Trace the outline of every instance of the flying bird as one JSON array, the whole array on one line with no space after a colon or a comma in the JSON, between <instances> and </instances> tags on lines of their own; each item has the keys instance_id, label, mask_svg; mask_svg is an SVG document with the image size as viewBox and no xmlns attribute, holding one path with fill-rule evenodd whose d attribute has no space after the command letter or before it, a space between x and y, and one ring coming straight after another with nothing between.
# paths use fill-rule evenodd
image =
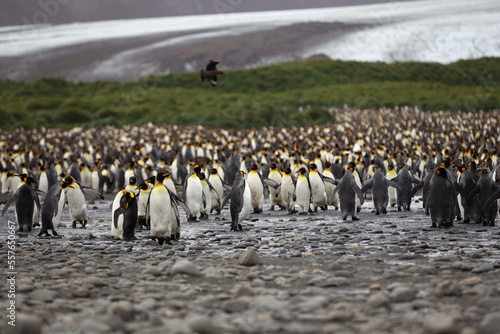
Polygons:
<instances>
[{"instance_id":1,"label":"flying bird","mask_svg":"<svg viewBox=\"0 0 500 334\"><path fill-rule=\"evenodd\" d=\"M221 70L217 69L216 66L219 62L212 60L210 60L205 69L201 69L200 76L202 82L206 79L212 87L216 87L217 83L217 75L221 74L225 74Z\"/></svg>"}]
</instances>

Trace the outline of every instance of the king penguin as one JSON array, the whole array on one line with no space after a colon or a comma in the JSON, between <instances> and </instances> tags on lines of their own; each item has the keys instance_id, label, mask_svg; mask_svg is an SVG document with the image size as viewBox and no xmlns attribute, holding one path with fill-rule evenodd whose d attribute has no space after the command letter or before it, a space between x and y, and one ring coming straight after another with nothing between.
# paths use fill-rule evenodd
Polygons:
<instances>
[{"instance_id":1,"label":"king penguin","mask_svg":"<svg viewBox=\"0 0 500 334\"><path fill-rule=\"evenodd\" d=\"M73 222L72 227L76 229L77 222L81 223L83 228L85 228L88 220L88 215L84 190L90 195L103 199L102 195L93 189L84 187L74 180L73 176L68 176L63 179L63 188L65 188L71 218Z\"/></svg>"},{"instance_id":2,"label":"king penguin","mask_svg":"<svg viewBox=\"0 0 500 334\"><path fill-rule=\"evenodd\" d=\"M296 195L296 203L301 207L302 211L300 214L307 215L310 210L311 196L311 187L309 179L306 175L307 171L305 167L301 167L297 172L299 174L296 183L295 191Z\"/></svg>"},{"instance_id":3,"label":"king penguin","mask_svg":"<svg viewBox=\"0 0 500 334\"><path fill-rule=\"evenodd\" d=\"M111 232L114 237L124 240L135 240L136 238L134 234L135 227L137 223L138 211L137 200L134 193L124 189L116 194L112 207L112 221Z\"/></svg>"},{"instance_id":4,"label":"king penguin","mask_svg":"<svg viewBox=\"0 0 500 334\"><path fill-rule=\"evenodd\" d=\"M364 198L360 188L359 188L353 175L354 166L351 165L345 172L334 191L334 194L338 192L339 194L339 200L342 218L345 221L349 215L352 217L352 221L359 220L356 216L356 196L359 198L361 206L364 203Z\"/></svg>"},{"instance_id":5,"label":"king penguin","mask_svg":"<svg viewBox=\"0 0 500 334\"><path fill-rule=\"evenodd\" d=\"M372 198L376 215L387 214L387 208L389 200L389 192L388 188L391 186L397 189L400 188L398 184L394 182L387 179L379 166L374 166L373 169L374 173L372 178L363 186L362 191L363 193L372 188Z\"/></svg>"},{"instance_id":6,"label":"king penguin","mask_svg":"<svg viewBox=\"0 0 500 334\"><path fill-rule=\"evenodd\" d=\"M335 210L338 210L339 204L338 193L335 194L335 196L333 195L336 185L333 183L326 182L328 183L325 183L325 190L327 198L327 204L329 205L333 205L335 208ZM335 180L335 176L333 174L330 169L331 167L331 163L327 161L326 164L325 168L323 171L323 176L329 178L333 180Z\"/></svg>"},{"instance_id":7,"label":"king penguin","mask_svg":"<svg viewBox=\"0 0 500 334\"><path fill-rule=\"evenodd\" d=\"M211 184L215 191L215 193L211 192L211 213L214 209L218 215L219 214L220 214L222 208L221 207L221 199L223 199L224 188L222 179L221 178L218 173L218 171L215 167L209 170L210 174L208 180L210 184Z\"/></svg>"},{"instance_id":8,"label":"king penguin","mask_svg":"<svg viewBox=\"0 0 500 334\"><path fill-rule=\"evenodd\" d=\"M211 187L208 181L207 180L204 172L200 172L199 174L199 178L202 186L203 196L205 199L205 201L202 201L200 209L200 219L202 220L206 220L209 218L209 214L212 206L211 199L212 199L211 194Z\"/></svg>"},{"instance_id":9,"label":"king penguin","mask_svg":"<svg viewBox=\"0 0 500 334\"><path fill-rule=\"evenodd\" d=\"M311 197L313 206L316 213L319 206L323 210L327 210L327 202L326 189L325 182L322 175L318 170L318 167L316 163L310 164L309 178L311 190Z\"/></svg>"},{"instance_id":10,"label":"king penguin","mask_svg":"<svg viewBox=\"0 0 500 334\"><path fill-rule=\"evenodd\" d=\"M397 193L396 188L392 187L388 189L389 193L389 204L392 208L393 207L397 204ZM386 179L391 180L397 177L397 174L392 164L388 164L387 168Z\"/></svg>"},{"instance_id":11,"label":"king penguin","mask_svg":"<svg viewBox=\"0 0 500 334\"><path fill-rule=\"evenodd\" d=\"M161 246L165 242L170 243L172 232L172 222L171 220L172 210L169 190L163 185L162 181L166 177L166 173L158 173L156 176L157 183L150 193L148 203L148 209L151 226L150 225L151 238L158 241Z\"/></svg>"},{"instance_id":12,"label":"king penguin","mask_svg":"<svg viewBox=\"0 0 500 334\"><path fill-rule=\"evenodd\" d=\"M250 189L251 197L251 203L254 213L258 213L262 212L263 205L264 201L264 189L261 177L258 171L258 167L255 163L250 166L250 171L247 176L247 183Z\"/></svg>"},{"instance_id":13,"label":"king penguin","mask_svg":"<svg viewBox=\"0 0 500 334\"><path fill-rule=\"evenodd\" d=\"M231 201L230 206L231 222L231 231L242 230L241 222L248 217L251 207L251 196L250 189L247 182L244 177L244 173L245 172L241 171L235 176L231 190L226 196L222 204L222 209L229 199Z\"/></svg>"},{"instance_id":14,"label":"king penguin","mask_svg":"<svg viewBox=\"0 0 500 334\"><path fill-rule=\"evenodd\" d=\"M184 199L186 204L191 212L191 216L187 217L189 221L196 221L196 217L200 212L201 205L204 200L202 185L199 176L200 171L201 173L201 168L199 165L195 165L191 174L185 179L184 188Z\"/></svg>"},{"instance_id":15,"label":"king penguin","mask_svg":"<svg viewBox=\"0 0 500 334\"><path fill-rule=\"evenodd\" d=\"M150 225L150 221L146 219L146 213L149 195L151 190L150 185L146 179L138 185L137 188L139 191L137 202L138 207L138 211L137 228L144 228L149 229Z\"/></svg>"},{"instance_id":16,"label":"king penguin","mask_svg":"<svg viewBox=\"0 0 500 334\"><path fill-rule=\"evenodd\" d=\"M456 193L453 185L448 178L446 168L440 167L434 173L430 181L427 199L427 204L429 211L433 228L440 227L450 227L453 221L455 210L455 201L453 197L456 197Z\"/></svg>"},{"instance_id":17,"label":"king penguin","mask_svg":"<svg viewBox=\"0 0 500 334\"><path fill-rule=\"evenodd\" d=\"M282 180L281 187L281 195L284 206L289 213L292 214L296 212L295 207L296 194L295 191L295 181L292 177L290 168L285 168Z\"/></svg>"},{"instance_id":18,"label":"king penguin","mask_svg":"<svg viewBox=\"0 0 500 334\"><path fill-rule=\"evenodd\" d=\"M15 210L16 220L19 228L18 232L28 232L32 230L33 224L33 218L35 210L35 206L39 208L40 207L39 198L35 190L35 181L31 176L27 176L22 186L18 188L14 194L5 205L2 211L2 217L10 205L15 203Z\"/></svg>"},{"instance_id":19,"label":"king penguin","mask_svg":"<svg viewBox=\"0 0 500 334\"><path fill-rule=\"evenodd\" d=\"M270 210L273 211L275 206L277 205L282 208L284 207L283 203L282 202L281 192L282 174L278 171L277 166L277 165L274 161L270 166L270 170L268 176L269 179L274 181L275 182L279 185L277 188L271 187L273 186L268 186L269 194L269 199L271 207Z\"/></svg>"},{"instance_id":20,"label":"king penguin","mask_svg":"<svg viewBox=\"0 0 500 334\"><path fill-rule=\"evenodd\" d=\"M41 229L38 236L44 235L49 236L51 235L47 232L51 229L54 236L58 236L56 230L60 222L61 217L66 200L65 189L64 191L63 185L66 186L64 182L62 181L56 183L51 187L47 193L42 209L41 214L42 224Z\"/></svg>"}]
</instances>

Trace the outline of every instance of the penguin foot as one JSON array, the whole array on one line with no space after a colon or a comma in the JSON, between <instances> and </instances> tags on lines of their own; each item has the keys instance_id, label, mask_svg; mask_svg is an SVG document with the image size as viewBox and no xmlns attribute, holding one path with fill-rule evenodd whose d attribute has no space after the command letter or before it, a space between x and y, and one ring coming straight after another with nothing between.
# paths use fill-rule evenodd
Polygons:
<instances>
[{"instance_id":1,"label":"penguin foot","mask_svg":"<svg viewBox=\"0 0 500 334\"><path fill-rule=\"evenodd\" d=\"M49 234L48 231L45 230L45 231L42 230L37 236L39 237L43 235L47 236L47 237L51 235Z\"/></svg>"},{"instance_id":2,"label":"penguin foot","mask_svg":"<svg viewBox=\"0 0 500 334\"><path fill-rule=\"evenodd\" d=\"M178 241L180 238L180 233L176 233L176 235L175 233L172 239L176 241Z\"/></svg>"},{"instance_id":3,"label":"penguin foot","mask_svg":"<svg viewBox=\"0 0 500 334\"><path fill-rule=\"evenodd\" d=\"M328 210L328 207L329 206L325 205L321 207L321 210L326 211Z\"/></svg>"},{"instance_id":4,"label":"penguin foot","mask_svg":"<svg viewBox=\"0 0 500 334\"><path fill-rule=\"evenodd\" d=\"M238 224L238 230L242 231L242 225L240 224Z\"/></svg>"},{"instance_id":5,"label":"penguin foot","mask_svg":"<svg viewBox=\"0 0 500 334\"><path fill-rule=\"evenodd\" d=\"M196 216L189 216L187 220L189 221L196 222Z\"/></svg>"},{"instance_id":6,"label":"penguin foot","mask_svg":"<svg viewBox=\"0 0 500 334\"><path fill-rule=\"evenodd\" d=\"M33 227L40 227L40 223L37 222L33 222Z\"/></svg>"},{"instance_id":7,"label":"penguin foot","mask_svg":"<svg viewBox=\"0 0 500 334\"><path fill-rule=\"evenodd\" d=\"M360 219L354 216L352 217L352 221L355 221L360 220Z\"/></svg>"},{"instance_id":8,"label":"penguin foot","mask_svg":"<svg viewBox=\"0 0 500 334\"><path fill-rule=\"evenodd\" d=\"M357 207L359 208L356 208L356 212L360 212L361 211L361 207Z\"/></svg>"},{"instance_id":9,"label":"penguin foot","mask_svg":"<svg viewBox=\"0 0 500 334\"><path fill-rule=\"evenodd\" d=\"M383 214L387 214L387 210L384 208L382 212Z\"/></svg>"},{"instance_id":10,"label":"penguin foot","mask_svg":"<svg viewBox=\"0 0 500 334\"><path fill-rule=\"evenodd\" d=\"M435 222L433 222L431 226L431 228L437 228L437 226Z\"/></svg>"},{"instance_id":11,"label":"penguin foot","mask_svg":"<svg viewBox=\"0 0 500 334\"><path fill-rule=\"evenodd\" d=\"M82 228L86 228L87 222L87 220L85 220L81 222L82 226Z\"/></svg>"},{"instance_id":12,"label":"penguin foot","mask_svg":"<svg viewBox=\"0 0 500 334\"><path fill-rule=\"evenodd\" d=\"M275 211L274 206L273 204L270 209L270 211Z\"/></svg>"},{"instance_id":13,"label":"penguin foot","mask_svg":"<svg viewBox=\"0 0 500 334\"><path fill-rule=\"evenodd\" d=\"M258 208L254 208L253 213L261 213L262 211L262 209Z\"/></svg>"},{"instance_id":14,"label":"penguin foot","mask_svg":"<svg viewBox=\"0 0 500 334\"><path fill-rule=\"evenodd\" d=\"M376 210L375 215L380 215L380 213L381 212L377 211Z\"/></svg>"},{"instance_id":15,"label":"penguin foot","mask_svg":"<svg viewBox=\"0 0 500 334\"><path fill-rule=\"evenodd\" d=\"M306 215L309 213L304 211L302 212L300 212L299 215Z\"/></svg>"},{"instance_id":16,"label":"penguin foot","mask_svg":"<svg viewBox=\"0 0 500 334\"><path fill-rule=\"evenodd\" d=\"M458 220L462 220L463 219L461 215L459 215L455 218Z\"/></svg>"},{"instance_id":17,"label":"penguin foot","mask_svg":"<svg viewBox=\"0 0 500 334\"><path fill-rule=\"evenodd\" d=\"M463 224L469 224L470 222L470 218L467 218L463 220Z\"/></svg>"},{"instance_id":18,"label":"penguin foot","mask_svg":"<svg viewBox=\"0 0 500 334\"><path fill-rule=\"evenodd\" d=\"M495 226L495 222L494 221L490 221L489 226Z\"/></svg>"},{"instance_id":19,"label":"penguin foot","mask_svg":"<svg viewBox=\"0 0 500 334\"><path fill-rule=\"evenodd\" d=\"M72 226L72 228L76 228L76 226L77 222L75 221L73 221Z\"/></svg>"}]
</instances>

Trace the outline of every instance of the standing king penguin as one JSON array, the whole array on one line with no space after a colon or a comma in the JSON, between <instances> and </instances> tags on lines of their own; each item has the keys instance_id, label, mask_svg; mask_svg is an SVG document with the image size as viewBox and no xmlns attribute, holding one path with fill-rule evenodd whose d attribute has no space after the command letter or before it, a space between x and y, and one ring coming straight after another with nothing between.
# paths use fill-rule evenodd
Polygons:
<instances>
[{"instance_id":1,"label":"standing king penguin","mask_svg":"<svg viewBox=\"0 0 500 334\"><path fill-rule=\"evenodd\" d=\"M31 176L27 176L23 185L17 189L13 196L8 201L3 208L2 215L3 216L10 205L15 202L15 210L16 220L19 228L18 232L28 232L32 230L33 224L33 217L35 210L35 205L39 210L40 205L38 196L35 189L35 181Z\"/></svg>"},{"instance_id":2,"label":"standing king penguin","mask_svg":"<svg viewBox=\"0 0 500 334\"><path fill-rule=\"evenodd\" d=\"M138 212L138 207L136 197L134 193L124 189L116 194L112 207L112 221L111 232L114 237L124 240L135 240L136 238L134 232L137 222Z\"/></svg>"},{"instance_id":3,"label":"standing king penguin","mask_svg":"<svg viewBox=\"0 0 500 334\"><path fill-rule=\"evenodd\" d=\"M42 209L41 214L42 224L41 229L38 236L44 235L49 236L48 230L52 230L53 235L56 236L58 235L56 230L60 222L61 217L62 213L66 200L65 189L64 191L63 184L65 187L65 182L61 181L56 183L51 187L47 193Z\"/></svg>"},{"instance_id":4,"label":"standing king penguin","mask_svg":"<svg viewBox=\"0 0 500 334\"><path fill-rule=\"evenodd\" d=\"M231 200L230 206L231 222L231 231L242 230L241 222L248 217L251 207L251 194L250 189L247 182L244 177L244 172L240 171L234 179L233 185L230 192L226 196L222 204L222 208L224 207L228 200Z\"/></svg>"},{"instance_id":5,"label":"standing king penguin","mask_svg":"<svg viewBox=\"0 0 500 334\"><path fill-rule=\"evenodd\" d=\"M200 171L201 173L201 168L199 165L195 165L191 174L185 179L184 188L184 200L189 209L192 215L188 217L188 221L196 221L196 217L200 212L200 210L204 197L202 186L199 176Z\"/></svg>"}]
</instances>

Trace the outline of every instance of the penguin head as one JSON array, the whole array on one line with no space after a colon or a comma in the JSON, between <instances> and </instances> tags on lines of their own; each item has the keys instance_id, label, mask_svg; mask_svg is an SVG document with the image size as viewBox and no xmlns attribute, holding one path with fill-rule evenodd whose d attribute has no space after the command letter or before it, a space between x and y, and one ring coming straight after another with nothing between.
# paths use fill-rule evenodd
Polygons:
<instances>
[{"instance_id":1,"label":"penguin head","mask_svg":"<svg viewBox=\"0 0 500 334\"><path fill-rule=\"evenodd\" d=\"M201 167L197 164L195 164L193 168L194 172L197 174L199 174L201 170Z\"/></svg>"},{"instance_id":2,"label":"penguin head","mask_svg":"<svg viewBox=\"0 0 500 334\"><path fill-rule=\"evenodd\" d=\"M209 170L210 174L215 175L217 174L217 169L215 168L213 168Z\"/></svg>"},{"instance_id":3,"label":"penguin head","mask_svg":"<svg viewBox=\"0 0 500 334\"><path fill-rule=\"evenodd\" d=\"M131 176L129 179L129 184L131 185L135 185L137 182L137 178L135 176Z\"/></svg>"},{"instance_id":4,"label":"penguin head","mask_svg":"<svg viewBox=\"0 0 500 334\"><path fill-rule=\"evenodd\" d=\"M481 175L488 175L489 173L489 169L487 168L483 168L481 169L477 172Z\"/></svg>"},{"instance_id":5,"label":"penguin head","mask_svg":"<svg viewBox=\"0 0 500 334\"><path fill-rule=\"evenodd\" d=\"M277 168L277 164L274 162L272 162L270 166L271 169L276 169Z\"/></svg>"},{"instance_id":6,"label":"penguin head","mask_svg":"<svg viewBox=\"0 0 500 334\"><path fill-rule=\"evenodd\" d=\"M317 165L314 163L310 163L312 164L309 164L310 169L312 170L316 170L317 169Z\"/></svg>"},{"instance_id":7,"label":"penguin head","mask_svg":"<svg viewBox=\"0 0 500 334\"><path fill-rule=\"evenodd\" d=\"M283 171L286 175L290 175L291 173L291 169L288 167L283 170Z\"/></svg>"},{"instance_id":8,"label":"penguin head","mask_svg":"<svg viewBox=\"0 0 500 334\"><path fill-rule=\"evenodd\" d=\"M32 185L30 186L36 187L36 183L33 177L29 176L27 176L24 180L25 184Z\"/></svg>"},{"instance_id":9,"label":"penguin head","mask_svg":"<svg viewBox=\"0 0 500 334\"><path fill-rule=\"evenodd\" d=\"M443 178L447 178L447 172L446 168L442 167L441 167L437 169L436 172L437 175L443 177Z\"/></svg>"},{"instance_id":10,"label":"penguin head","mask_svg":"<svg viewBox=\"0 0 500 334\"><path fill-rule=\"evenodd\" d=\"M258 170L258 166L256 164L252 164L250 167L252 171L254 171Z\"/></svg>"},{"instance_id":11,"label":"penguin head","mask_svg":"<svg viewBox=\"0 0 500 334\"><path fill-rule=\"evenodd\" d=\"M296 172L302 175L305 175L307 172L306 168L304 167L302 167Z\"/></svg>"},{"instance_id":12,"label":"penguin head","mask_svg":"<svg viewBox=\"0 0 500 334\"><path fill-rule=\"evenodd\" d=\"M239 172L244 178L245 172L240 170Z\"/></svg>"},{"instance_id":13,"label":"penguin head","mask_svg":"<svg viewBox=\"0 0 500 334\"><path fill-rule=\"evenodd\" d=\"M204 172L200 172L198 176L199 176L200 180L205 180L206 177Z\"/></svg>"},{"instance_id":14,"label":"penguin head","mask_svg":"<svg viewBox=\"0 0 500 334\"><path fill-rule=\"evenodd\" d=\"M156 180L158 183L162 183L164 179L168 176L167 173L158 173L156 176Z\"/></svg>"},{"instance_id":15,"label":"penguin head","mask_svg":"<svg viewBox=\"0 0 500 334\"><path fill-rule=\"evenodd\" d=\"M74 180L72 176L68 176L66 177L61 181L63 182L62 187L64 188L68 187L72 188L71 184L75 183L74 182Z\"/></svg>"},{"instance_id":16,"label":"penguin head","mask_svg":"<svg viewBox=\"0 0 500 334\"><path fill-rule=\"evenodd\" d=\"M136 189L145 190L149 189L149 186L147 182L145 181L141 182L140 184L136 186ZM122 192L125 191L124 189Z\"/></svg>"}]
</instances>

